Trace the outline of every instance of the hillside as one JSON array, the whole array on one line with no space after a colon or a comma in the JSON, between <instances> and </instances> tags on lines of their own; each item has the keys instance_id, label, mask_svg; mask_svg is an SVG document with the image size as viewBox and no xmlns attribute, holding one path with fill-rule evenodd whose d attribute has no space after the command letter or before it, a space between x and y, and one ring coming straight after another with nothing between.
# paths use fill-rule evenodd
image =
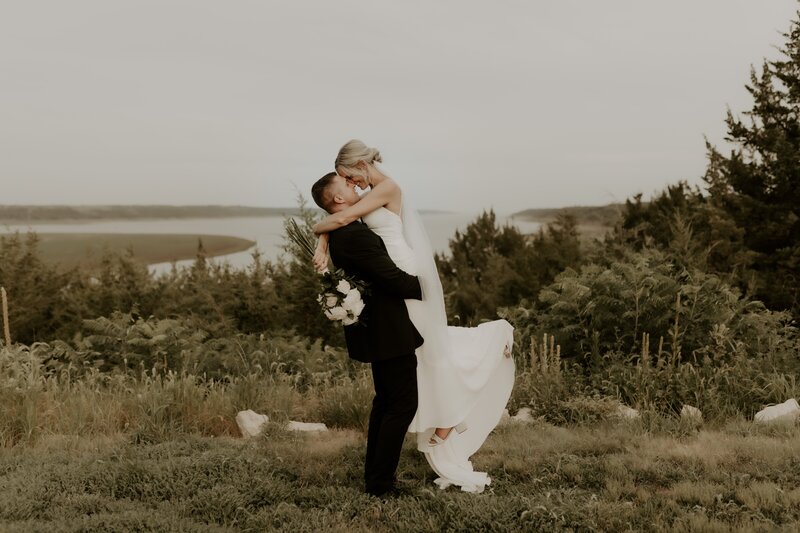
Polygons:
<instances>
[{"instance_id":1,"label":"hillside","mask_svg":"<svg viewBox=\"0 0 800 533\"><path fill-rule=\"evenodd\" d=\"M609 204L602 206L571 206L559 208L540 208L523 210L512 214L511 217L519 219L540 222L549 222L555 219L558 214L572 214L577 220L579 225L592 226L605 226L609 227L613 226L625 204Z\"/></svg>"},{"instance_id":2,"label":"hillside","mask_svg":"<svg viewBox=\"0 0 800 533\"><path fill-rule=\"evenodd\" d=\"M537 222L545 224L554 221L559 214L569 214L575 217L582 240L589 241L602 238L614 225L622 212L624 204L609 204L602 206L572 206L560 208L537 208L520 211L512 214L512 219Z\"/></svg>"}]
</instances>

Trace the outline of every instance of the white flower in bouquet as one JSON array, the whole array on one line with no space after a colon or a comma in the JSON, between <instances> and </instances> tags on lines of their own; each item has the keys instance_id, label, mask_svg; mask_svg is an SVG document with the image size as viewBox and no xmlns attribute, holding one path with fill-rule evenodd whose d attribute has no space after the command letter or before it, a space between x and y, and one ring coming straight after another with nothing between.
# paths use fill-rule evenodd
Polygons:
<instances>
[{"instance_id":1,"label":"white flower in bouquet","mask_svg":"<svg viewBox=\"0 0 800 533\"><path fill-rule=\"evenodd\" d=\"M347 295L350 290L351 290L351 286L349 282L348 281L343 279L338 283L337 287L336 287L338 291L345 295Z\"/></svg>"},{"instance_id":2,"label":"white flower in bouquet","mask_svg":"<svg viewBox=\"0 0 800 533\"><path fill-rule=\"evenodd\" d=\"M335 294L326 293L326 300L325 304L327 308L332 308L336 306L338 302L338 298Z\"/></svg>"},{"instance_id":3,"label":"white flower in bouquet","mask_svg":"<svg viewBox=\"0 0 800 533\"><path fill-rule=\"evenodd\" d=\"M351 310L354 304L361 300L361 295L357 289L351 289L347 294L342 303L342 306L346 309Z\"/></svg>"},{"instance_id":4,"label":"white flower in bouquet","mask_svg":"<svg viewBox=\"0 0 800 533\"><path fill-rule=\"evenodd\" d=\"M359 317L365 306L365 303L361 300L359 299L353 306L350 310L354 315L355 317Z\"/></svg>"},{"instance_id":5,"label":"white flower in bouquet","mask_svg":"<svg viewBox=\"0 0 800 533\"><path fill-rule=\"evenodd\" d=\"M344 320L348 315L348 311L340 306L330 309L330 314L329 318L332 320Z\"/></svg>"}]
</instances>

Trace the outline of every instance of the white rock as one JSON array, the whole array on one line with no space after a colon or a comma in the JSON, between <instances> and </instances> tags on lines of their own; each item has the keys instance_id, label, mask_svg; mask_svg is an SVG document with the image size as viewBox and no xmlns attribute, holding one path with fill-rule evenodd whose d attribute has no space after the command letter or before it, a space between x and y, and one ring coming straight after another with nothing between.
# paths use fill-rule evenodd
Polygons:
<instances>
[{"instance_id":1,"label":"white rock","mask_svg":"<svg viewBox=\"0 0 800 533\"><path fill-rule=\"evenodd\" d=\"M530 408L526 407L523 407L518 410L517 414L510 418L517 422L533 422L533 417L532 417Z\"/></svg>"},{"instance_id":2,"label":"white rock","mask_svg":"<svg viewBox=\"0 0 800 533\"><path fill-rule=\"evenodd\" d=\"M690 405L683 405L680 415L682 419L690 419L698 421L702 421L702 412L697 408Z\"/></svg>"},{"instance_id":3,"label":"white rock","mask_svg":"<svg viewBox=\"0 0 800 533\"><path fill-rule=\"evenodd\" d=\"M328 429L324 423L310 423L304 422L290 421L288 424L287 429L291 431L302 431L306 432L323 431L327 431Z\"/></svg>"},{"instance_id":4,"label":"white rock","mask_svg":"<svg viewBox=\"0 0 800 533\"><path fill-rule=\"evenodd\" d=\"M263 426L268 423L269 419L266 415L260 414L248 409L248 410L238 412L236 416L236 422L241 432L244 437L254 437L260 434L263 429Z\"/></svg>"},{"instance_id":5,"label":"white rock","mask_svg":"<svg viewBox=\"0 0 800 533\"><path fill-rule=\"evenodd\" d=\"M623 404L620 404L617 408L616 413L615 413L617 417L627 419L635 419L640 417L640 414L638 410L634 409Z\"/></svg>"},{"instance_id":6,"label":"white rock","mask_svg":"<svg viewBox=\"0 0 800 533\"><path fill-rule=\"evenodd\" d=\"M797 418L800 413L800 407L795 399L791 398L783 403L767 407L757 413L753 419L757 422L766 422L789 421Z\"/></svg>"}]
</instances>

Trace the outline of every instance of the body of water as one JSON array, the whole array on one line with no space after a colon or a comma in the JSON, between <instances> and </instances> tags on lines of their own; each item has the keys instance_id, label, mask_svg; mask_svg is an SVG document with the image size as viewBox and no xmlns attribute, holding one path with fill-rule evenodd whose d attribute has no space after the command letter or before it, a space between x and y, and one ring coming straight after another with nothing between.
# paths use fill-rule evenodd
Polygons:
<instances>
[{"instance_id":1,"label":"body of water","mask_svg":"<svg viewBox=\"0 0 800 533\"><path fill-rule=\"evenodd\" d=\"M213 261L227 261L235 267L245 267L252 262L252 251L257 248L266 259L275 259L281 254L284 241L282 217L237 217L233 218L162 219L152 220L118 220L59 223L50 223L0 226L0 231L33 231L41 233L162 233L213 234L239 237L255 241L255 247L247 251L216 257ZM479 215L475 214L454 213L430 213L422 216L434 250L445 253L448 249L448 243L457 229L463 229ZM510 222L526 233L535 232L540 226L538 222L521 221L499 216L498 221L501 225ZM159 263L150 265L151 272L159 273L171 270L171 263ZM179 267L191 264L194 260L184 260L176 263Z\"/></svg>"}]
</instances>

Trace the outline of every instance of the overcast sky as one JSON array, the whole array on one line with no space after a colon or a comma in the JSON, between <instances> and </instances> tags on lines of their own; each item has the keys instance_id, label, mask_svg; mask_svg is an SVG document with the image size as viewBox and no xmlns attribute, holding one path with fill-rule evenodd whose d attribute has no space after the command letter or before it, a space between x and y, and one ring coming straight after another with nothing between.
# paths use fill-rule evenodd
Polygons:
<instances>
[{"instance_id":1,"label":"overcast sky","mask_svg":"<svg viewBox=\"0 0 800 533\"><path fill-rule=\"evenodd\" d=\"M705 166L704 134L715 143L723 140L726 105L739 112L751 104L744 87L751 65L773 57L800 5L794 0L395 0L244 1L172 0L0 0L0 204L235 204L269 206L294 205L295 187L306 193L315 179L331 169L338 148L350 138L359 138L382 150L386 166L420 207L470 211L493 207L502 214L530 207L605 204L643 191L646 195L682 178L697 184Z\"/></svg>"}]
</instances>

